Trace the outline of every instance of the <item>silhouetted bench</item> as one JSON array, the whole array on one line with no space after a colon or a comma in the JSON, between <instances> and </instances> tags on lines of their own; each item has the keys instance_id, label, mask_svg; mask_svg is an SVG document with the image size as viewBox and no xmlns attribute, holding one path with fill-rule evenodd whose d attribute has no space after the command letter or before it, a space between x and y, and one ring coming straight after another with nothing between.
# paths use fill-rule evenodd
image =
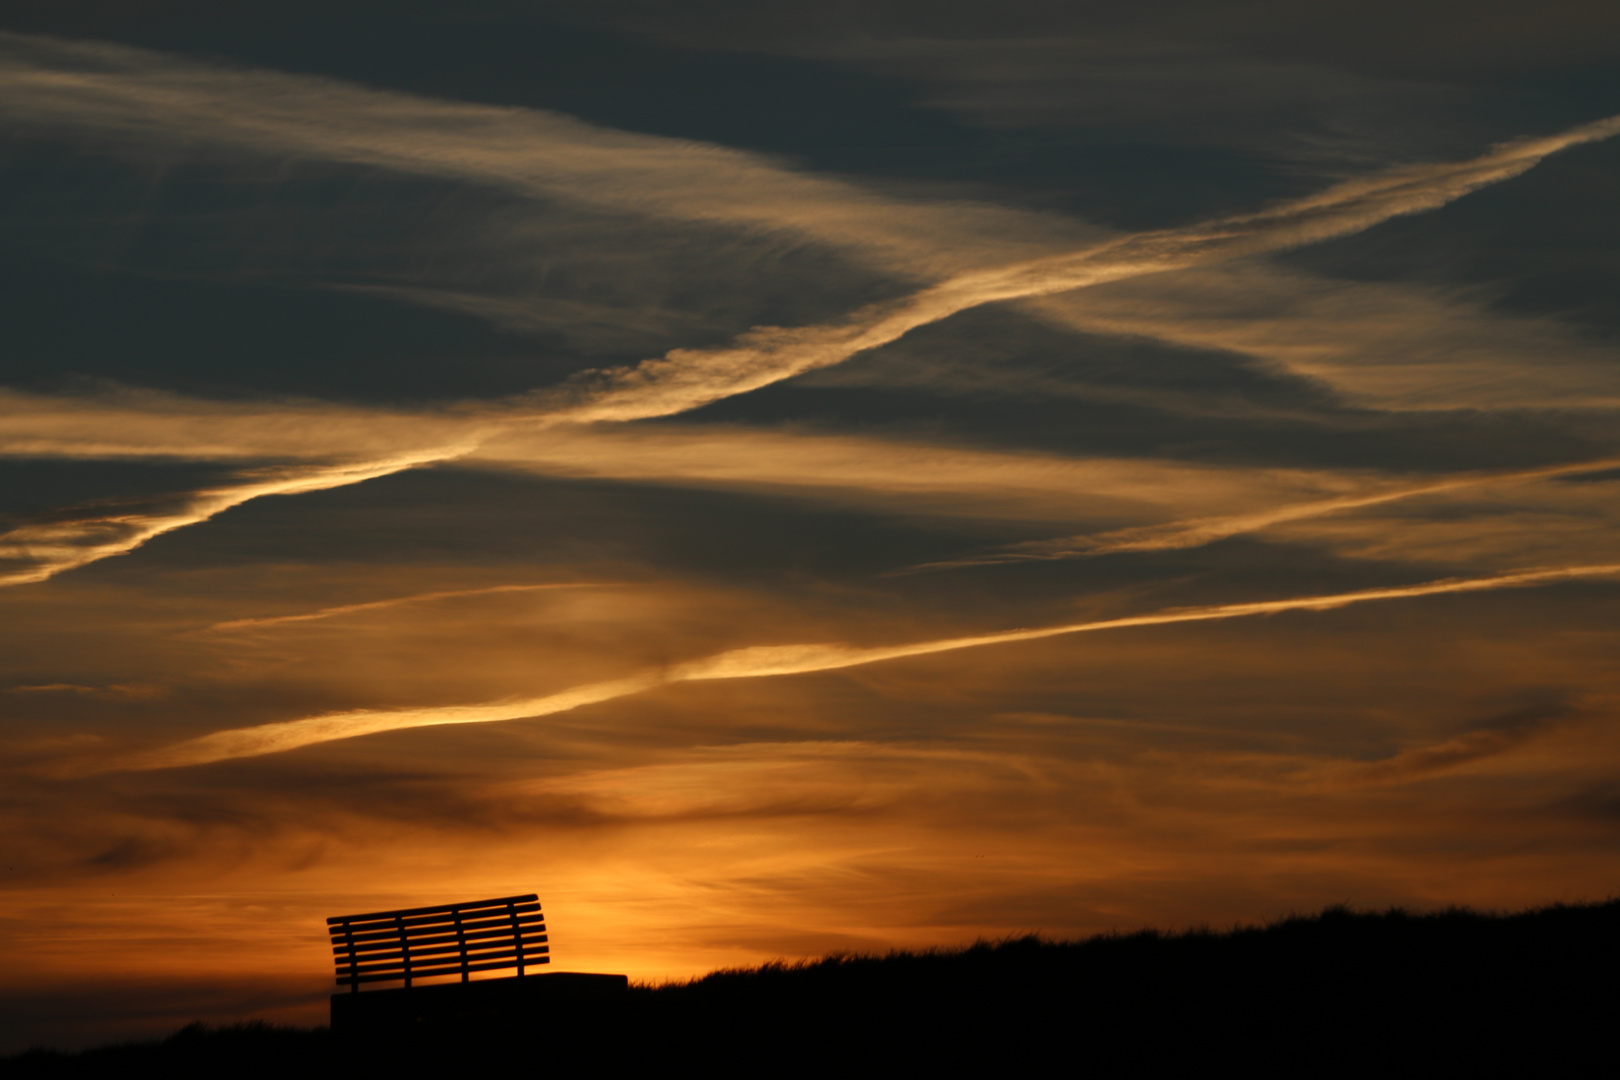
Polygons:
<instances>
[{"instance_id":1,"label":"silhouetted bench","mask_svg":"<svg viewBox=\"0 0 1620 1080\"><path fill-rule=\"evenodd\" d=\"M487 1016L529 1007L534 1004L626 990L627 976L578 973L529 974L529 969L550 963L548 937L537 895L532 894L471 902L328 918L338 983L349 991L331 996L331 1020L334 1031ZM472 980L472 974L515 969L515 977ZM402 982L402 987L361 992L362 984ZM418 985L419 981L452 978L457 981Z\"/></svg>"}]
</instances>

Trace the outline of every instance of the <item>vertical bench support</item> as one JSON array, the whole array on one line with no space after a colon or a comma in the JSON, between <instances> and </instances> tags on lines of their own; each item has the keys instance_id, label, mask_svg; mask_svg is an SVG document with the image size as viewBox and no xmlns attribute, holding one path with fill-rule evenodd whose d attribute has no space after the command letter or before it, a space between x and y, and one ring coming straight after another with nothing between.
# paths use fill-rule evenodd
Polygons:
<instances>
[{"instance_id":1,"label":"vertical bench support","mask_svg":"<svg viewBox=\"0 0 1620 1080\"><path fill-rule=\"evenodd\" d=\"M349 957L348 969L349 973L349 983L351 993L359 993L358 955L355 949L355 945L352 922L345 920L341 923L343 936Z\"/></svg>"},{"instance_id":2,"label":"vertical bench support","mask_svg":"<svg viewBox=\"0 0 1620 1080\"><path fill-rule=\"evenodd\" d=\"M515 903L509 901L507 905L508 915L511 921L511 928L516 950L516 964L518 977L525 977L525 961L522 928L519 922Z\"/></svg>"},{"instance_id":3,"label":"vertical bench support","mask_svg":"<svg viewBox=\"0 0 1620 1080\"><path fill-rule=\"evenodd\" d=\"M455 931L459 948L459 956L461 964L460 975L460 982L465 983L470 982L470 963L466 937L461 910L453 907L452 912L455 925Z\"/></svg>"},{"instance_id":4,"label":"vertical bench support","mask_svg":"<svg viewBox=\"0 0 1620 1080\"><path fill-rule=\"evenodd\" d=\"M395 920L398 932L403 972L404 984L406 988L412 987L412 970L409 941L405 926L403 916L396 916Z\"/></svg>"}]
</instances>

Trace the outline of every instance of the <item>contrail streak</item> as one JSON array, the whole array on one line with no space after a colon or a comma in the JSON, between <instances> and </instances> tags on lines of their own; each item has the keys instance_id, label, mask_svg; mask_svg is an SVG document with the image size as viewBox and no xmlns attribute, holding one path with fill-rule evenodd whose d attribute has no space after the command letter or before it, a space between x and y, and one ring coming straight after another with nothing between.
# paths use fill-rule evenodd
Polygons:
<instances>
[{"instance_id":1,"label":"contrail streak","mask_svg":"<svg viewBox=\"0 0 1620 1080\"><path fill-rule=\"evenodd\" d=\"M1476 189L1521 174L1555 151L1620 134L1620 115L1551 136L1516 140L1467 161L1402 168L1341 183L1319 194L1256 213L1183 228L1139 233L1075 252L959 274L900 301L863 308L841 323L795 328L761 327L741 336L733 347L719 350L676 350L633 367L583 373L558 390L537 392L527 402L481 420L483 428L466 443L438 453L418 451L386 463L284 471L277 480L195 493L182 510L165 515L102 518L93 523L26 526L0 537L0 558L26 559L35 565L0 576L0 586L40 581L71 568L134 549L152 537L208 518L260 495L320 490L465 455L500 427L639 420L676 414L842 361L962 311L994 302L1051 294L1227 258L1284 249L1362 230L1391 218L1438 207Z\"/></svg>"},{"instance_id":2,"label":"contrail streak","mask_svg":"<svg viewBox=\"0 0 1620 1080\"><path fill-rule=\"evenodd\" d=\"M1020 562L1064 560L1128 551L1188 549L1286 522L1437 493L1501 483L1510 483L1620 469L1620 458L1598 461L1503 473L1461 476L1413 487L1292 504L1246 514L1212 517L1116 530L1094 535L1080 535L1014 544L996 552L915 566L894 573L901 574Z\"/></svg>"},{"instance_id":3,"label":"contrail streak","mask_svg":"<svg viewBox=\"0 0 1620 1080\"><path fill-rule=\"evenodd\" d=\"M311 612L290 615L232 620L216 623L204 628L204 632L226 632L258 629L340 617L351 614L385 609L411 604L437 600L507 593L562 590L584 588L610 588L611 584L588 582L521 585L503 585L474 589L437 591L375 601L336 606Z\"/></svg>"},{"instance_id":4,"label":"contrail streak","mask_svg":"<svg viewBox=\"0 0 1620 1080\"><path fill-rule=\"evenodd\" d=\"M743 335L733 347L715 350L675 350L633 368L587 373L570 387L580 399L564 408L564 418L582 422L641 419L679 413L812 370L837 364L857 354L892 342L913 330L988 303L1057 293L1218 260L1290 248L1360 231L1392 218L1437 208L1477 189L1519 175L1553 152L1620 134L1620 115L1577 127L1555 136L1515 140L1466 161L1401 168L1340 183L1318 194L1256 213L1181 228L1138 233L1075 252L957 275L902 300L863 308L841 323L797 328L761 327Z\"/></svg>"},{"instance_id":5,"label":"contrail streak","mask_svg":"<svg viewBox=\"0 0 1620 1080\"><path fill-rule=\"evenodd\" d=\"M470 453L476 444L468 443L457 447L407 453L388 459L338 465L283 467L245 472L243 483L189 493L178 508L165 512L105 512L68 521L25 525L0 535L0 559L26 564L21 569L0 573L0 586L40 582L76 567L132 551L158 535L207 520L231 508L261 496L297 494L341 487Z\"/></svg>"},{"instance_id":6,"label":"contrail streak","mask_svg":"<svg viewBox=\"0 0 1620 1080\"><path fill-rule=\"evenodd\" d=\"M836 670L896 659L1104 630L1228 619L1300 610L1328 610L1366 602L1532 586L1572 580L1620 575L1620 563L1524 571L1489 577L1456 579L1311 597L1179 609L1122 618L876 647L817 644L748 647L615 680L595 683L536 698L471 705L383 711L353 711L223 731L91 768L95 771L136 771L178 767L269 754L368 734L429 726L496 722L552 715L678 683L791 675Z\"/></svg>"}]
</instances>

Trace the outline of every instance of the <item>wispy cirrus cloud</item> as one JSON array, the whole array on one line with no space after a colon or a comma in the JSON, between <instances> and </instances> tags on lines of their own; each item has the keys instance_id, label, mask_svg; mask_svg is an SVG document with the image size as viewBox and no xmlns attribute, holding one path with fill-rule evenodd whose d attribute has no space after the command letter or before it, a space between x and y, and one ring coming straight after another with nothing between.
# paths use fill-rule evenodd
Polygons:
<instances>
[{"instance_id":1,"label":"wispy cirrus cloud","mask_svg":"<svg viewBox=\"0 0 1620 1080\"><path fill-rule=\"evenodd\" d=\"M333 462L433 454L432 446L470 447L455 460L463 467L522 471L535 474L791 493L928 513L1042 520L1075 520L1134 506L1213 510L1230 505L1261 505L1342 490L1343 482L1313 470L1235 468L1124 458L1089 458L796 428L759 428L718 424L582 425L512 417L500 403L425 410L366 408L305 401L215 402L165 393L116 389L93 396L70 397L0 390L0 454L20 459L248 462L270 461L324 467Z\"/></svg>"},{"instance_id":2,"label":"wispy cirrus cloud","mask_svg":"<svg viewBox=\"0 0 1620 1080\"><path fill-rule=\"evenodd\" d=\"M190 155L233 152L311 158L486 185L539 198L558 198L633 214L791 233L856 252L880 264L911 273L937 274L983 261L1048 250L1095 230L1060 217L955 201L943 205L886 198L858 186L785 168L768 156L689 140L614 130L543 110L479 105L378 90L326 78L214 66L176 56L114 44L75 42L5 32L0 40L0 118L46 137L91 139L103 148L142 156L180 149Z\"/></svg>"},{"instance_id":3,"label":"wispy cirrus cloud","mask_svg":"<svg viewBox=\"0 0 1620 1080\"><path fill-rule=\"evenodd\" d=\"M1171 550L1198 547L1234 536L1260 531L1273 525L1436 494L1472 488L1518 483L1620 469L1620 458L1595 461L1508 472L1455 476L1429 483L1273 507L1248 513L1181 521L1008 545L1000 551L918 566L912 572L1020 562L1070 559L1129 551Z\"/></svg>"},{"instance_id":4,"label":"wispy cirrus cloud","mask_svg":"<svg viewBox=\"0 0 1620 1080\"><path fill-rule=\"evenodd\" d=\"M1346 786L1396 784L1421 779L1511 752L1580 711L1575 703L1562 701L1512 712L1489 723L1440 742L1409 748L1386 759L1343 766L1329 773L1328 784Z\"/></svg>"},{"instance_id":5,"label":"wispy cirrus cloud","mask_svg":"<svg viewBox=\"0 0 1620 1080\"><path fill-rule=\"evenodd\" d=\"M1521 174L1554 152L1620 134L1620 117L1609 117L1553 136L1515 140L1469 160L1396 169L1339 183L1318 194L1255 213L1178 228L1136 233L1069 253L958 274L900 301L869 306L834 324L794 328L757 328L728 348L712 350L677 349L635 367L577 377L569 388L577 400L561 406L561 414L575 421L628 420L675 414L843 361L896 340L911 331L985 304L1044 296L1240 257L1291 248L1361 231L1395 217L1437 208L1480 188Z\"/></svg>"},{"instance_id":6,"label":"wispy cirrus cloud","mask_svg":"<svg viewBox=\"0 0 1620 1080\"><path fill-rule=\"evenodd\" d=\"M573 589L613 587L611 583L579 582L559 582L527 585L512 584L470 589L436 591L372 601L333 606L315 611L286 615L235 619L215 623L205 628L207 632L221 633L259 630L325 620L442 600L506 594Z\"/></svg>"},{"instance_id":7,"label":"wispy cirrus cloud","mask_svg":"<svg viewBox=\"0 0 1620 1080\"><path fill-rule=\"evenodd\" d=\"M15 124L66 126L121 140L202 139L282 153L314 152L361 163L506 184L549 195L564 192L639 212L797 228L896 253L940 272L937 235L921 263L915 261L921 224L937 222L937 207L902 213L847 186L793 174L734 151L608 131L555 115L430 101L275 73L224 71L124 47L69 44L6 34L3 110ZM1610 118L1547 137L1516 140L1467 161L1412 166L1346 181L1319 194L1248 215L1119 237L1061 254L984 267L1003 246L973 249L981 268L960 270L904 299L866 307L837 322L792 328L759 327L721 349L677 349L636 366L584 373L562 387L481 411L473 432L430 449L417 439L410 449L363 463L271 469L236 486L194 493L172 512L90 515L81 520L23 526L0 539L5 554L19 564L0 584L34 581L138 546L151 537L207 518L251 498L333 487L468 454L497 430L670 416L843 361L959 312L995 302L1038 297L1315 242L1445 204L1477 188L1516 176L1553 152L1620 133L1620 118ZM12 452L38 452L59 436L35 431ZM105 436L92 431L87 441L111 449Z\"/></svg>"},{"instance_id":8,"label":"wispy cirrus cloud","mask_svg":"<svg viewBox=\"0 0 1620 1080\"><path fill-rule=\"evenodd\" d=\"M1620 367L1613 348L1558 319L1517 315L1492 308L1478 291L1445 290L1415 282L1391 283L1332 279L1255 260L1240 260L1163 275L1151 281L1122 281L1091 290L1031 300L1025 307L1040 317L1086 333L1138 337L1247 356L1269 371L1318 383L1351 407L1399 412L1464 409L1605 409L1620 406Z\"/></svg>"},{"instance_id":9,"label":"wispy cirrus cloud","mask_svg":"<svg viewBox=\"0 0 1620 1080\"><path fill-rule=\"evenodd\" d=\"M367 408L306 400L217 401L127 387L109 387L90 394L44 394L0 387L0 457L42 459L159 459L218 462L291 461L326 464L369 459L382 460L408 452L425 453L437 446L444 453L463 453L497 425L477 406L418 410Z\"/></svg>"},{"instance_id":10,"label":"wispy cirrus cloud","mask_svg":"<svg viewBox=\"0 0 1620 1080\"><path fill-rule=\"evenodd\" d=\"M1182 549L1283 523L1449 491L1529 482L1614 468L1615 461L1579 462L1527 470L1451 476L1417 484L1376 483L1327 470L1277 469L1005 451L887 437L721 425L582 425L506 420L500 412L476 406L434 411L391 411L302 402L216 403L150 392L117 391L92 399L0 392L0 452L38 458L298 462L241 470L238 482L138 504L103 504L62 511L6 534L20 582L135 548L147 540L265 494L339 486L454 457L463 468L795 495L896 513L1011 521L1099 521L1101 531L1010 545L1002 549L914 568L927 569L1071 558L1117 551ZM1161 519L1191 510L1204 516L1109 528L1121 521ZM456 443L424 449L424 438ZM343 464L368 454L372 463Z\"/></svg>"},{"instance_id":11,"label":"wispy cirrus cloud","mask_svg":"<svg viewBox=\"0 0 1620 1080\"><path fill-rule=\"evenodd\" d=\"M839 670L884 661L1107 630L1221 620L1294 611L1326 611L1361 603L1529 587L1620 575L1620 563L1523 571L1486 577L1456 579L1335 594L1172 610L1136 616L877 647L822 644L757 646L727 651L713 656L578 687L537 698L475 705L337 713L220 732L109 762L79 767L88 772L165 769L281 752L327 742L383 732L434 726L489 723L557 714L679 683L760 678Z\"/></svg>"},{"instance_id":12,"label":"wispy cirrus cloud","mask_svg":"<svg viewBox=\"0 0 1620 1080\"><path fill-rule=\"evenodd\" d=\"M72 569L134 550L159 535L207 520L235 506L263 496L299 494L342 487L455 457L472 447L465 445L348 464L264 468L245 472L238 484L185 493L163 508L131 508L117 504L88 507L76 513L59 513L56 520L30 523L0 534L0 586L37 583Z\"/></svg>"},{"instance_id":13,"label":"wispy cirrus cloud","mask_svg":"<svg viewBox=\"0 0 1620 1080\"><path fill-rule=\"evenodd\" d=\"M1119 344L1142 341L1225 355L1274 384L1309 384L1315 391L1306 407L1255 399L1240 386L1188 388L1156 378L1136 386L1071 363L1009 369L972 354L954 355L918 347L867 357L861 364L808 376L818 386L911 388L948 396L1063 397L1094 401L1126 401L1185 416L1238 415L1332 423L1347 410L1404 414L1470 410L1509 412L1574 409L1587 416L1620 405L1620 361L1612 344L1561 318L1510 312L1492 304L1489 289L1442 288L1414 281L1395 283L1331 278L1259 258L1238 259L1021 301L1018 311L1057 329Z\"/></svg>"},{"instance_id":14,"label":"wispy cirrus cloud","mask_svg":"<svg viewBox=\"0 0 1620 1080\"><path fill-rule=\"evenodd\" d=\"M1126 133L1173 145L1234 145L1310 168L1333 168L1420 145L1440 128L1464 123L1465 92L1443 81L1368 74L1299 57L1269 59L1224 49L1209 40L1179 41L1121 35L1043 35L898 40L862 38L821 46L818 51L872 70L903 74L928 86L930 105L950 110L977 126L995 129L1079 129L1089 132Z\"/></svg>"},{"instance_id":15,"label":"wispy cirrus cloud","mask_svg":"<svg viewBox=\"0 0 1620 1080\"><path fill-rule=\"evenodd\" d=\"M122 46L76 45L6 34L6 108L15 122L75 126L127 138L206 138L280 152L313 152L389 168L415 169L612 203L637 212L750 222L771 227L801 227L856 244L916 251L923 235L930 265L944 270L940 252L963 247L938 231L944 221L936 208L878 199L854 188L762 164L755 156L701 144L622 133L534 110L493 109L378 92L301 76L222 70ZM673 350L662 359L585 380L570 416L587 420L667 415L842 360L950 315L986 303L1039 296L1323 240L1445 204L1477 188L1516 176L1553 152L1620 132L1620 118L1608 118L1552 136L1514 140L1471 160L1408 167L1348 180L1317 194L1253 214L1115 238L1072 252L994 267L995 245L968 248L971 265L905 300L864 309L843 322L816 327L756 329L727 350ZM1005 236L1017 216L987 210ZM964 221L960 207L944 216Z\"/></svg>"},{"instance_id":16,"label":"wispy cirrus cloud","mask_svg":"<svg viewBox=\"0 0 1620 1080\"><path fill-rule=\"evenodd\" d=\"M512 429L493 437L459 463L468 468L508 468L538 475L611 479L811 497L897 512L1014 520L1137 519L1199 507L1258 506L1342 489L1342 480L1315 470L1232 468L1135 458L1076 457L908 439L789 428L763 429L729 425L664 423L656 425L561 425L544 429Z\"/></svg>"}]
</instances>

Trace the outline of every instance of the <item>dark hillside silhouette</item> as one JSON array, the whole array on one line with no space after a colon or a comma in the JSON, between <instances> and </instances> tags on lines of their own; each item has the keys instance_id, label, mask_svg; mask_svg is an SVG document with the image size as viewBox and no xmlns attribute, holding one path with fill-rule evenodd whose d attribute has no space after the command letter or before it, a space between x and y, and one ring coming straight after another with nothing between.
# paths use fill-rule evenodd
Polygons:
<instances>
[{"instance_id":1,"label":"dark hillside silhouette","mask_svg":"<svg viewBox=\"0 0 1620 1080\"><path fill-rule=\"evenodd\" d=\"M1233 932L1143 933L1058 943L1027 937L952 951L848 957L714 973L691 982L533 1008L517 1004L482 1015L355 1037L256 1025L210 1030L193 1026L160 1043L102 1048L74 1055L38 1051L2 1062L8 1076L405 1076L555 1071L592 1076L674 1071L729 1075L847 1074L882 1069L903 1075L983 1069L993 1074L1164 1075L1171 1070L1219 1065L1248 1074L1313 1077L1419 1074L1441 1069L1556 1076L1613 1074L1620 1057L1612 1032L1620 996L1620 901L1498 916L1455 910L1435 914L1357 913L1342 909Z\"/></svg>"}]
</instances>

